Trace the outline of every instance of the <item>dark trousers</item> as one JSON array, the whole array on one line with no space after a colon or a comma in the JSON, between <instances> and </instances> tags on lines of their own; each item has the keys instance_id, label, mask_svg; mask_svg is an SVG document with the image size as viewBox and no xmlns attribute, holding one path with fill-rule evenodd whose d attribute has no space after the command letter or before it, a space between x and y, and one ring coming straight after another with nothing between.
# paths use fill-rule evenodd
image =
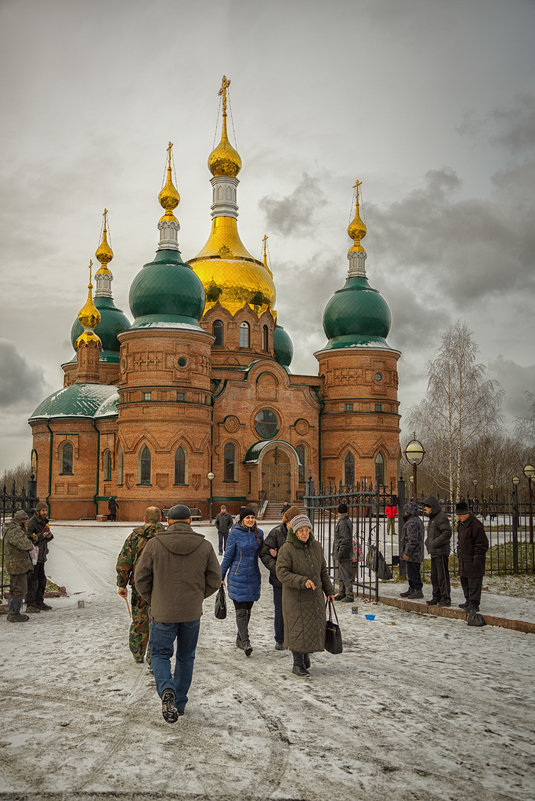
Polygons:
<instances>
[{"instance_id":1,"label":"dark trousers","mask_svg":"<svg viewBox=\"0 0 535 801\"><path fill-rule=\"evenodd\" d=\"M479 609L481 597L483 577L460 577L460 580L466 602L472 607Z\"/></svg>"},{"instance_id":2,"label":"dark trousers","mask_svg":"<svg viewBox=\"0 0 535 801\"><path fill-rule=\"evenodd\" d=\"M28 573L28 589L26 595L26 603L30 605L41 606L44 602L44 595L46 584L45 566L44 562L39 562L34 566L33 571Z\"/></svg>"},{"instance_id":3,"label":"dark trousers","mask_svg":"<svg viewBox=\"0 0 535 801\"><path fill-rule=\"evenodd\" d=\"M284 641L284 626L282 608L282 587L272 586L273 592L274 616L274 635L276 642L283 643Z\"/></svg>"},{"instance_id":4,"label":"dark trousers","mask_svg":"<svg viewBox=\"0 0 535 801\"><path fill-rule=\"evenodd\" d=\"M10 599L23 600L27 593L28 578L31 574L29 573L15 574L10 574Z\"/></svg>"},{"instance_id":5,"label":"dark trousers","mask_svg":"<svg viewBox=\"0 0 535 801\"><path fill-rule=\"evenodd\" d=\"M417 562L413 562L409 561L407 564L407 574L409 586L411 590L421 591L423 587L423 583L421 577L420 571L421 567L421 563Z\"/></svg>"},{"instance_id":6,"label":"dark trousers","mask_svg":"<svg viewBox=\"0 0 535 801\"><path fill-rule=\"evenodd\" d=\"M218 550L220 554L223 553L226 547L228 536L228 532L222 532L218 531Z\"/></svg>"},{"instance_id":7,"label":"dark trousers","mask_svg":"<svg viewBox=\"0 0 535 801\"><path fill-rule=\"evenodd\" d=\"M338 560L338 570L339 590L339 594L352 599L353 597L353 567L351 559L347 560Z\"/></svg>"},{"instance_id":8,"label":"dark trousers","mask_svg":"<svg viewBox=\"0 0 535 801\"><path fill-rule=\"evenodd\" d=\"M451 595L449 569L448 561L449 557L446 555L440 555L438 556L431 556L431 580L433 591L433 599L438 601L447 602L451 602Z\"/></svg>"}]
</instances>

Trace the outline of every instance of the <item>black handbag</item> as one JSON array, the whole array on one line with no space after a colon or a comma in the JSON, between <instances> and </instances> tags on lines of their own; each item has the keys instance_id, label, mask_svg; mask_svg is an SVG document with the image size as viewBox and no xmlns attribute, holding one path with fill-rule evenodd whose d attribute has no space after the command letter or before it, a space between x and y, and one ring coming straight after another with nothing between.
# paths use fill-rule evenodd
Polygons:
<instances>
[{"instance_id":1,"label":"black handbag","mask_svg":"<svg viewBox=\"0 0 535 801\"><path fill-rule=\"evenodd\" d=\"M341 630L338 621L336 610L332 601L328 601L326 605L328 605L328 618L326 622L325 641L325 650L333 654L337 654L342 653L343 649ZM336 622L332 619L333 611Z\"/></svg>"},{"instance_id":2,"label":"black handbag","mask_svg":"<svg viewBox=\"0 0 535 801\"><path fill-rule=\"evenodd\" d=\"M390 581L393 577L392 573L385 560L381 552L377 549L375 545L369 545L368 552L366 559L366 567L370 570L377 573L378 578L384 581Z\"/></svg>"},{"instance_id":3,"label":"black handbag","mask_svg":"<svg viewBox=\"0 0 535 801\"><path fill-rule=\"evenodd\" d=\"M223 585L221 585L216 595L215 602L215 608L214 610L216 618L222 620L226 618L227 614L227 608L225 592Z\"/></svg>"}]
</instances>

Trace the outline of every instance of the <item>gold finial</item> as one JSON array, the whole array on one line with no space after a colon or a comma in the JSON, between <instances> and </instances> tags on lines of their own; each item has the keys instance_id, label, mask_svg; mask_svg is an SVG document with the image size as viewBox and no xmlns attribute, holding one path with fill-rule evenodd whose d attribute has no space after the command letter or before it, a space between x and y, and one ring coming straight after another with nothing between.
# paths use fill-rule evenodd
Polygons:
<instances>
[{"instance_id":1,"label":"gold finial","mask_svg":"<svg viewBox=\"0 0 535 801\"><path fill-rule=\"evenodd\" d=\"M271 277L273 277L273 274L268 264L267 255L267 242L269 237L265 234L262 240L263 244L263 261L265 269L267 270Z\"/></svg>"},{"instance_id":2,"label":"gold finial","mask_svg":"<svg viewBox=\"0 0 535 801\"><path fill-rule=\"evenodd\" d=\"M101 266L97 272L98 275L107 274L111 274L107 265L113 258L114 254L107 240L107 219L108 211L105 207L103 214L104 219L103 228L103 234L102 241L95 253L96 258L100 262Z\"/></svg>"},{"instance_id":3,"label":"gold finial","mask_svg":"<svg viewBox=\"0 0 535 801\"><path fill-rule=\"evenodd\" d=\"M165 185L160 192L158 198L161 206L165 209L165 213L162 217L160 221L173 221L178 222L173 212L180 202L180 196L173 183L172 176L172 162L171 158L172 154L173 143L169 142L167 150L168 155L167 180Z\"/></svg>"},{"instance_id":4,"label":"gold finial","mask_svg":"<svg viewBox=\"0 0 535 801\"><path fill-rule=\"evenodd\" d=\"M77 339L75 345L77 349L81 343L87 344L92 341L102 347L101 339L93 332L100 321L101 317L100 313L94 304L92 296L92 269L93 263L90 259L89 266L89 273L88 296L85 304L78 314L78 319L84 328L84 332Z\"/></svg>"},{"instance_id":5,"label":"gold finial","mask_svg":"<svg viewBox=\"0 0 535 801\"><path fill-rule=\"evenodd\" d=\"M355 215L353 220L348 227L348 235L353 239L354 243L352 248L350 248L349 252L365 252L365 248L361 244L361 239L367 234L367 229L360 216L359 209L359 189L363 182L357 179L353 187L356 191L356 202Z\"/></svg>"},{"instance_id":6,"label":"gold finial","mask_svg":"<svg viewBox=\"0 0 535 801\"><path fill-rule=\"evenodd\" d=\"M241 170L242 162L239 155L229 142L227 130L227 90L231 82L226 76L223 76L221 88L217 94L222 97L222 131L221 140L219 144L211 153L208 160L208 166L214 177L227 176L235 177Z\"/></svg>"}]
</instances>

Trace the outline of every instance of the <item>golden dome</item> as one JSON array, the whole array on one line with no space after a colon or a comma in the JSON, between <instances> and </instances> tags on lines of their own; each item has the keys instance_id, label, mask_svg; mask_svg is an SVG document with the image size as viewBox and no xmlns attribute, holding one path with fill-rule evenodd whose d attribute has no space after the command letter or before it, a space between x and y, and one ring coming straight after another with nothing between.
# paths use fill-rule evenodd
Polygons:
<instances>
[{"instance_id":1,"label":"golden dome","mask_svg":"<svg viewBox=\"0 0 535 801\"><path fill-rule=\"evenodd\" d=\"M108 210L105 208L103 213L104 219L104 224L102 241L95 253L96 258L100 262L101 266L97 272L97 274L109 274L110 272L107 266L109 262L113 259L114 254L107 240L107 216Z\"/></svg>"},{"instance_id":2,"label":"golden dome","mask_svg":"<svg viewBox=\"0 0 535 801\"><path fill-rule=\"evenodd\" d=\"M359 213L359 188L362 182L357 180L354 186L356 190L356 206L354 219L350 224L348 228L348 233L350 237L355 242L349 252L365 252L365 248L361 244L361 240L366 236L367 230L366 226L362 220Z\"/></svg>"},{"instance_id":3,"label":"golden dome","mask_svg":"<svg viewBox=\"0 0 535 801\"><path fill-rule=\"evenodd\" d=\"M80 335L76 341L75 346L77 348L82 344L94 343L102 347L101 339L93 332L100 321L101 316L93 301L92 294L92 290L93 286L91 281L92 261L90 260L89 268L90 274L90 278L88 286L88 296L85 304L78 314L78 319L81 324L86 330Z\"/></svg>"},{"instance_id":4,"label":"golden dome","mask_svg":"<svg viewBox=\"0 0 535 801\"><path fill-rule=\"evenodd\" d=\"M229 142L227 131L227 89L230 84L230 80L223 76L222 85L219 93L222 97L222 133L220 142L210 155L208 159L208 166L210 171L214 177L227 176L236 177L240 171L242 166L242 162L238 153Z\"/></svg>"},{"instance_id":5,"label":"golden dome","mask_svg":"<svg viewBox=\"0 0 535 801\"><path fill-rule=\"evenodd\" d=\"M160 221L166 220L177 221L173 211L178 205L180 201L180 196L172 181L171 153L173 145L170 141L167 148L168 152L167 182L160 192L158 198L160 205L165 209L165 213L162 217Z\"/></svg>"}]
</instances>

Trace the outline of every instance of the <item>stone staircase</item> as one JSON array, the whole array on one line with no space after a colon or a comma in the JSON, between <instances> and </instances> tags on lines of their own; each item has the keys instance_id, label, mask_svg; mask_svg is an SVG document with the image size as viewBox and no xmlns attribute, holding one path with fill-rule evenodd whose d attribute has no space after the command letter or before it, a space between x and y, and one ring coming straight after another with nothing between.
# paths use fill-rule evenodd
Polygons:
<instances>
[{"instance_id":1,"label":"stone staircase","mask_svg":"<svg viewBox=\"0 0 535 801\"><path fill-rule=\"evenodd\" d=\"M262 519L277 520L282 520L281 510L285 502L279 501L269 501L262 517ZM304 512L304 508L302 502L296 502L291 505L297 506L301 512Z\"/></svg>"}]
</instances>

